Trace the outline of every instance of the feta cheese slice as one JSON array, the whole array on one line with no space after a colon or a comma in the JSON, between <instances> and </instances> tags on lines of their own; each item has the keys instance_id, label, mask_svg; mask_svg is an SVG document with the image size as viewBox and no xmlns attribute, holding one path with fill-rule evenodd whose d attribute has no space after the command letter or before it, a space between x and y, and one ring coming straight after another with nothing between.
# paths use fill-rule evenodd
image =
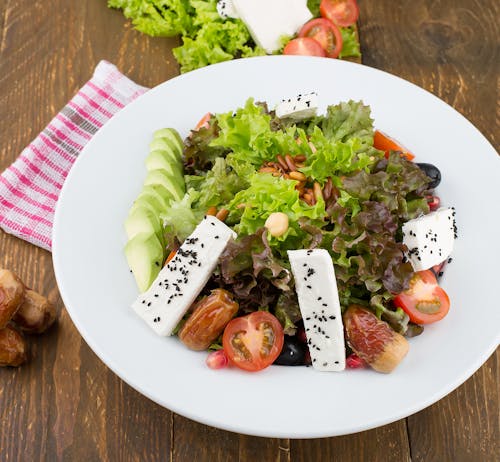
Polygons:
<instances>
[{"instance_id":1,"label":"feta cheese slice","mask_svg":"<svg viewBox=\"0 0 500 462\"><path fill-rule=\"evenodd\" d=\"M406 255L413 267L415 271L425 270L444 261L452 253L456 234L455 211L453 208L441 208L436 211L408 221L402 226L403 238L403 242L408 248Z\"/></svg>"},{"instance_id":2,"label":"feta cheese slice","mask_svg":"<svg viewBox=\"0 0 500 462\"><path fill-rule=\"evenodd\" d=\"M345 355L344 332L340 304L332 259L325 249L315 249L313 250L298 250L288 251L292 272L294 276L300 310L303 318L305 330L313 367L321 371L341 371L345 369Z\"/></svg>"},{"instance_id":3,"label":"feta cheese slice","mask_svg":"<svg viewBox=\"0 0 500 462\"><path fill-rule=\"evenodd\" d=\"M230 240L237 235L222 222L213 216L206 216L179 248L175 256L161 271L149 289L144 293L139 295L132 307L139 316L159 335L164 336L170 335L210 278L221 254Z\"/></svg>"},{"instance_id":4,"label":"feta cheese slice","mask_svg":"<svg viewBox=\"0 0 500 462\"><path fill-rule=\"evenodd\" d=\"M217 11L222 19L233 18L235 19L239 18L238 13L237 13L233 3L233 0L219 0L216 5Z\"/></svg>"},{"instance_id":5,"label":"feta cheese slice","mask_svg":"<svg viewBox=\"0 0 500 462\"><path fill-rule=\"evenodd\" d=\"M308 8L306 0L233 0L234 7L240 18L246 25L255 42L268 53L272 53L281 47L281 36L293 36L306 22L312 18L312 14Z\"/></svg>"},{"instance_id":6,"label":"feta cheese slice","mask_svg":"<svg viewBox=\"0 0 500 462\"><path fill-rule=\"evenodd\" d=\"M298 121L314 117L318 107L318 95L314 92L306 94L300 94L295 97L281 100L283 101L277 105L275 111L278 118L289 118L293 120Z\"/></svg>"}]
</instances>

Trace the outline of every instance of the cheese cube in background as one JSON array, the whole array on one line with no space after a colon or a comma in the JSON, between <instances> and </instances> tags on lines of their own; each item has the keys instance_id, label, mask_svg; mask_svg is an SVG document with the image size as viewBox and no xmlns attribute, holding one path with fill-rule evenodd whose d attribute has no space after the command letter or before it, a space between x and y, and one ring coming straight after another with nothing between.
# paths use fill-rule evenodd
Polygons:
<instances>
[{"instance_id":1,"label":"cheese cube in background","mask_svg":"<svg viewBox=\"0 0 500 462\"><path fill-rule=\"evenodd\" d=\"M314 117L316 114L318 106L318 95L314 92L306 94L300 94L295 97L282 100L282 102L277 105L275 111L278 118L287 118L298 121Z\"/></svg>"},{"instance_id":2,"label":"cheese cube in background","mask_svg":"<svg viewBox=\"0 0 500 462\"><path fill-rule=\"evenodd\" d=\"M456 235L455 212L453 208L441 208L436 211L408 221L402 226L403 238L403 243L407 246L408 250L406 255L413 267L415 271L419 271L428 269L442 262L449 257L453 250L454 242Z\"/></svg>"},{"instance_id":3,"label":"cheese cube in background","mask_svg":"<svg viewBox=\"0 0 500 462\"><path fill-rule=\"evenodd\" d=\"M221 254L230 240L236 238L236 234L220 220L213 216L206 216L179 248L175 256L161 271L149 289L144 293L139 295L132 307L139 316L159 335L164 336L170 335L203 288L212 274Z\"/></svg>"},{"instance_id":4,"label":"cheese cube in background","mask_svg":"<svg viewBox=\"0 0 500 462\"><path fill-rule=\"evenodd\" d=\"M322 371L341 371L345 369L345 354L344 331L336 281L332 260L328 252L324 249L314 249L306 250L298 250L288 251L288 254L295 283L300 309L302 315L309 349L312 361L312 366L316 369Z\"/></svg>"},{"instance_id":5,"label":"cheese cube in background","mask_svg":"<svg viewBox=\"0 0 500 462\"><path fill-rule=\"evenodd\" d=\"M233 4L240 19L244 22L256 44L263 48L269 55L281 47L281 38L284 36L291 36L297 33L304 24L313 17L308 7L307 9L307 0L233 0Z\"/></svg>"},{"instance_id":6,"label":"cheese cube in background","mask_svg":"<svg viewBox=\"0 0 500 462\"><path fill-rule=\"evenodd\" d=\"M222 19L232 18L236 19L239 17L234 7L233 0L219 0L216 5L217 11Z\"/></svg>"}]
</instances>

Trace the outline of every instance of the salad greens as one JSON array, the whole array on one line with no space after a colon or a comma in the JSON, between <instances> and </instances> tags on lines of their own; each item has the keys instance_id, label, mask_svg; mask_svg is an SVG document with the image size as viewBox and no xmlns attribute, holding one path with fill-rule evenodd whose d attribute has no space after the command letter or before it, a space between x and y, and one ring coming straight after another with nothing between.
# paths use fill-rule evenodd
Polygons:
<instances>
[{"instance_id":1,"label":"salad greens","mask_svg":"<svg viewBox=\"0 0 500 462\"><path fill-rule=\"evenodd\" d=\"M228 245L220 260L218 269L207 287L223 287L236 295L243 312L265 308L275 314L289 334L294 333L300 314L286 251L291 249L320 247L328 250L334 263L342 308L354 302L371 307L376 314L386 320L399 332L405 332L408 322L407 314L388 307L388 300L408 287L414 269L405 259L400 231L402 223L429 211L427 199L429 180L417 165L392 152L387 158L373 146L374 129L369 107L360 102L351 101L329 106L325 115L294 124L277 118L265 105L250 98L243 107L235 111L212 116L206 126L193 131L185 143L186 196L174 202L164 219L169 225L167 238L171 242L175 238L181 241L190 234L210 206L226 208L230 212L225 222L238 233L238 239ZM263 165L285 154L305 156L305 161L298 171L306 175L308 183L316 182L323 188L331 181L332 192L326 200L319 196L314 204L309 204L300 197L295 180L260 171ZM283 212L289 217L289 227L285 234L275 238L268 234L264 226L267 217L274 212Z\"/></svg>"},{"instance_id":2,"label":"salad greens","mask_svg":"<svg viewBox=\"0 0 500 462\"><path fill-rule=\"evenodd\" d=\"M264 55L265 51L255 45L245 25L241 20L228 18L223 20L219 15L216 8L217 0L108 0L108 7L122 9L125 16L131 20L136 29L148 35L168 37L181 35L184 44L172 50L181 67L181 72L187 72L211 64L228 60L239 57L246 57Z\"/></svg>"},{"instance_id":3,"label":"salad greens","mask_svg":"<svg viewBox=\"0 0 500 462\"><path fill-rule=\"evenodd\" d=\"M124 15L131 20L134 27L139 31L148 35L165 37L182 36L182 45L174 49L173 53L180 66L182 72L187 72L207 65L238 58L266 55L265 51L255 44L245 24L239 19L228 18L222 19L217 11L217 0L107 0L110 8L122 9ZM340 57L357 57L361 56L355 27L341 28L344 45ZM314 16L319 16L319 1L309 1L308 5ZM283 48L292 37L283 37Z\"/></svg>"}]
</instances>

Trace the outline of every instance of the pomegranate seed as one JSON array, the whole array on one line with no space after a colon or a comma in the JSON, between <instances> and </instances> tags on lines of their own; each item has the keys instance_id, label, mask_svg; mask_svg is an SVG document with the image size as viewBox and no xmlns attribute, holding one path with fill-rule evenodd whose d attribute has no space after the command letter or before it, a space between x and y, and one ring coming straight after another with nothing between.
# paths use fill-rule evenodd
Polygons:
<instances>
[{"instance_id":1,"label":"pomegranate seed","mask_svg":"<svg viewBox=\"0 0 500 462\"><path fill-rule=\"evenodd\" d=\"M206 359L206 363L209 368L214 369L220 369L226 367L228 364L228 359L223 349L215 351L209 353Z\"/></svg>"},{"instance_id":2,"label":"pomegranate seed","mask_svg":"<svg viewBox=\"0 0 500 462\"><path fill-rule=\"evenodd\" d=\"M346 366L351 369L364 368L366 365L365 361L358 357L356 354L353 353L347 357L346 360Z\"/></svg>"},{"instance_id":3,"label":"pomegranate seed","mask_svg":"<svg viewBox=\"0 0 500 462\"><path fill-rule=\"evenodd\" d=\"M431 211L434 211L438 209L440 205L440 198L437 196L428 196L427 199L428 204Z\"/></svg>"}]
</instances>

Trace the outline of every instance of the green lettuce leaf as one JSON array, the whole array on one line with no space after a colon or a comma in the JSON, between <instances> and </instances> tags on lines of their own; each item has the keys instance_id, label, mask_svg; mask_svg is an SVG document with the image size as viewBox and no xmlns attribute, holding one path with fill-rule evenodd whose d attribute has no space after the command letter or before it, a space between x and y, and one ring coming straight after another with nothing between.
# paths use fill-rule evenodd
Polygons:
<instances>
[{"instance_id":1,"label":"green lettuce leaf","mask_svg":"<svg viewBox=\"0 0 500 462\"><path fill-rule=\"evenodd\" d=\"M361 57L360 46L357 36L356 29L352 27L341 27L340 29L343 41L342 48L338 58L355 57Z\"/></svg>"},{"instance_id":2,"label":"green lettuce leaf","mask_svg":"<svg viewBox=\"0 0 500 462\"><path fill-rule=\"evenodd\" d=\"M166 233L174 235L181 243L192 233L194 229L202 219L204 215L204 211L193 209L193 204L199 197L201 194L193 189L189 189L181 200L171 202L169 208L161 217L165 224Z\"/></svg>"},{"instance_id":3,"label":"green lettuce leaf","mask_svg":"<svg viewBox=\"0 0 500 462\"><path fill-rule=\"evenodd\" d=\"M125 17L131 19L134 26L139 31L152 36L171 36L188 34L193 31L193 22L192 18L193 10L189 0L108 0L108 6L112 8L119 8L123 10Z\"/></svg>"},{"instance_id":4,"label":"green lettuce leaf","mask_svg":"<svg viewBox=\"0 0 500 462\"><path fill-rule=\"evenodd\" d=\"M228 207L230 211L229 221L236 223L235 232L243 234L254 234L258 229L263 227L270 214L276 212L285 213L289 219L289 227L284 235L277 237L268 236L269 244L278 250L280 254L285 256L288 249L300 248L306 234L300 225L300 219L308 219L320 226L326 216L325 203L321 198L314 206L310 206L300 198L295 186L297 182L293 180L288 180L281 177L275 177L270 174L256 173L250 179L250 186L236 194Z\"/></svg>"},{"instance_id":5,"label":"green lettuce leaf","mask_svg":"<svg viewBox=\"0 0 500 462\"><path fill-rule=\"evenodd\" d=\"M307 0L307 6L311 12L314 17L320 16L320 6L321 0Z\"/></svg>"},{"instance_id":6,"label":"green lettuce leaf","mask_svg":"<svg viewBox=\"0 0 500 462\"><path fill-rule=\"evenodd\" d=\"M202 176L190 176L186 177L186 184L190 187L199 191L199 194L193 207L202 211L206 211L210 206L214 206L218 208L227 206L238 192L246 188L248 184L244 178L237 175L227 164L224 158L219 157L215 159L212 169Z\"/></svg>"}]
</instances>

